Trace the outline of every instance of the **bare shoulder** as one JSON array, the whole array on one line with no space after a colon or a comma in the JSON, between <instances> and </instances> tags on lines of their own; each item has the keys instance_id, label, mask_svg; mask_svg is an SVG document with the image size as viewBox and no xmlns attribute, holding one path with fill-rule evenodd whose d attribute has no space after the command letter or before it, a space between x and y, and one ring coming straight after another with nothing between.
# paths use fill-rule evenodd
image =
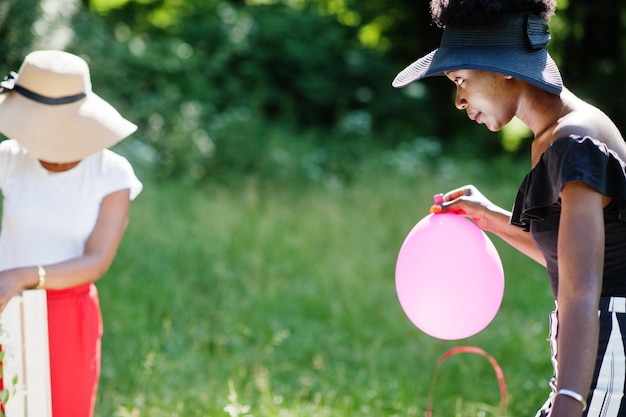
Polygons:
<instances>
[{"instance_id":1,"label":"bare shoulder","mask_svg":"<svg viewBox=\"0 0 626 417\"><path fill-rule=\"evenodd\" d=\"M596 107L579 99L575 99L571 105L571 111L564 116L560 118L556 127L553 132L553 140L572 135L584 137L588 136L606 144L608 148L616 152L624 160L626 160L626 144L622 135L617 127L614 123L606 114Z\"/></svg>"}]
</instances>

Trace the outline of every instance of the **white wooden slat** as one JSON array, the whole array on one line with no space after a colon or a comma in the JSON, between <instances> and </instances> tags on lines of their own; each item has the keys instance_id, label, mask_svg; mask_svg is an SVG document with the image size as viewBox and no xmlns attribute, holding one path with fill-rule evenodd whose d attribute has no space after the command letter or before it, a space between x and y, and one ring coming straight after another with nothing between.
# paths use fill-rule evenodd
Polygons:
<instances>
[{"instance_id":1,"label":"white wooden slat","mask_svg":"<svg viewBox=\"0 0 626 417\"><path fill-rule=\"evenodd\" d=\"M48 340L47 307L45 290L29 290L22 293L24 326L23 330L25 359L25 376L27 409L29 417L41 416L46 417L51 416L50 375L50 370Z\"/></svg>"},{"instance_id":2,"label":"white wooden slat","mask_svg":"<svg viewBox=\"0 0 626 417\"><path fill-rule=\"evenodd\" d=\"M6 336L3 346L5 350L5 361L3 369L5 388L11 389L13 377L17 374L18 380L18 394L10 399L5 407L6 417L52 417L51 406L48 338L46 290L28 290L11 300L0 317Z\"/></svg>"}]
</instances>

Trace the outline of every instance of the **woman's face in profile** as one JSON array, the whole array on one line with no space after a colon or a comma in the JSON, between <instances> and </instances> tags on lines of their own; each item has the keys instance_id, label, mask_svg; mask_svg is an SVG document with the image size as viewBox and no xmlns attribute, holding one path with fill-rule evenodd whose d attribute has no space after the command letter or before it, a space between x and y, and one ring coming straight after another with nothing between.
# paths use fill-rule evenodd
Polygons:
<instances>
[{"instance_id":1,"label":"woman's face in profile","mask_svg":"<svg viewBox=\"0 0 626 417\"><path fill-rule=\"evenodd\" d=\"M498 131L514 117L517 110L518 96L513 77L504 74L481 70L461 69L460 70L448 71L444 74L456 85L456 95L455 104L458 109L466 111L468 118L480 124L484 124L490 131Z\"/></svg>"}]
</instances>

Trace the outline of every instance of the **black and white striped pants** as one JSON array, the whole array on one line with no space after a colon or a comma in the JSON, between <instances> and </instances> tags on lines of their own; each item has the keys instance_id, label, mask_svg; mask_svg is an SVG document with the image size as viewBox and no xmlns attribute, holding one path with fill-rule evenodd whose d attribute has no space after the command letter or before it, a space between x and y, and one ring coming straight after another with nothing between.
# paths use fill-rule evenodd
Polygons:
<instances>
[{"instance_id":1,"label":"black and white striped pants","mask_svg":"<svg viewBox=\"0 0 626 417\"><path fill-rule=\"evenodd\" d=\"M599 312L600 327L598 353L591 389L587 396L588 407L582 417L626 417L626 400L624 400L626 377L626 297L602 297L600 301ZM549 417L555 390L556 377L558 374L556 342L556 334L558 321L557 316L558 307L550 316L550 340L552 355L551 357L554 369L554 377L551 381L552 392L549 398L535 417Z\"/></svg>"}]
</instances>

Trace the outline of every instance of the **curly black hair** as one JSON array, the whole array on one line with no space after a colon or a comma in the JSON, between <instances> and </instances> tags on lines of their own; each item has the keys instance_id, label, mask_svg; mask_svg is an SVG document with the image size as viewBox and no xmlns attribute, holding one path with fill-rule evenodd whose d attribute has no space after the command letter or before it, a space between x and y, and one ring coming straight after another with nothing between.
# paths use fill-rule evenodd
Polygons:
<instances>
[{"instance_id":1,"label":"curly black hair","mask_svg":"<svg viewBox=\"0 0 626 417\"><path fill-rule=\"evenodd\" d=\"M472 25L486 25L496 20L501 16L505 14L526 11L533 13L539 16L547 22L554 14L556 7L556 0L431 0L430 7L433 21L438 27Z\"/></svg>"}]
</instances>

